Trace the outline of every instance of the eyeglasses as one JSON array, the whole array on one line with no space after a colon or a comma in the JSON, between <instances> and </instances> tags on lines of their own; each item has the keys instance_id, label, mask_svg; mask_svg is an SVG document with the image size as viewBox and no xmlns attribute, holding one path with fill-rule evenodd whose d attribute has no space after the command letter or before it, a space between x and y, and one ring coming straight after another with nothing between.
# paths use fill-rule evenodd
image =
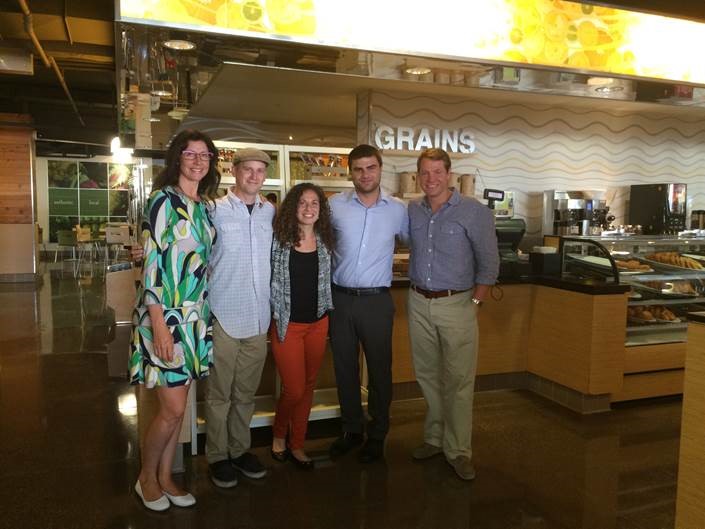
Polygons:
<instances>
[{"instance_id":1,"label":"eyeglasses","mask_svg":"<svg viewBox=\"0 0 705 529\"><path fill-rule=\"evenodd\" d=\"M189 150L185 150L180 154L187 160L194 160L198 158L202 161L208 161L213 157L213 153L209 152L202 152L198 153L194 151Z\"/></svg>"}]
</instances>

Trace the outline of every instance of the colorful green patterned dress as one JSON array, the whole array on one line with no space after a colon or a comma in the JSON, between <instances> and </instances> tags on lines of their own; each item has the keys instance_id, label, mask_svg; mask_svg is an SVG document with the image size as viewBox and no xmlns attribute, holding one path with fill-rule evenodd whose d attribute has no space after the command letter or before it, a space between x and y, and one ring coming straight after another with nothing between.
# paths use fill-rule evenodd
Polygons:
<instances>
[{"instance_id":1,"label":"colorful green patterned dress","mask_svg":"<svg viewBox=\"0 0 705 529\"><path fill-rule=\"evenodd\" d=\"M215 230L208 215L205 204L191 200L170 186L151 194L142 226L144 257L142 284L138 291L137 302L133 317L133 325L129 371L131 384L144 383L146 387L188 385L191 380L207 376L212 362L212 330L210 309L207 297L207 262L215 236ZM174 339L174 356L171 362L163 361L154 354L152 329L147 305L162 304L165 321Z\"/></svg>"}]
</instances>

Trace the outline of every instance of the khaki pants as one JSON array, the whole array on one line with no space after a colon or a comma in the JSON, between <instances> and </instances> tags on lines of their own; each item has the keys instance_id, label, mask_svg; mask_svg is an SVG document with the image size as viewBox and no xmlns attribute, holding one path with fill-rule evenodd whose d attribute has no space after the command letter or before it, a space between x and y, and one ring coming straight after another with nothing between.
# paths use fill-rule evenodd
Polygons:
<instances>
[{"instance_id":1,"label":"khaki pants","mask_svg":"<svg viewBox=\"0 0 705 529\"><path fill-rule=\"evenodd\" d=\"M428 407L424 427L424 442L442 448L449 461L461 455L471 458L472 417L478 341L477 318L477 306L472 303L470 291L443 298L429 299L410 289L408 300L408 319L410 340L415 373Z\"/></svg>"},{"instance_id":2,"label":"khaki pants","mask_svg":"<svg viewBox=\"0 0 705 529\"><path fill-rule=\"evenodd\" d=\"M259 385L267 351L266 334L242 339L234 339L227 334L216 320L213 329L213 366L207 379L206 392L206 453L209 464L226 459L238 457L249 450L251 444L250 424L255 407L254 397Z\"/></svg>"}]
</instances>

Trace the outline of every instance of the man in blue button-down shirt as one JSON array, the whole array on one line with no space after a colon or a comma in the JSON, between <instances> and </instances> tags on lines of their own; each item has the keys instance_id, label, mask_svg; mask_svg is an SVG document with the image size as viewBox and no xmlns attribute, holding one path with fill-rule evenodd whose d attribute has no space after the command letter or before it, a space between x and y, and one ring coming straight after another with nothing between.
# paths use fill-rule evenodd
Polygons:
<instances>
[{"instance_id":1,"label":"man in blue button-down shirt","mask_svg":"<svg viewBox=\"0 0 705 529\"><path fill-rule=\"evenodd\" d=\"M273 230L272 223L275 212L273 205L262 200L259 194L266 177L270 158L265 152L251 148L237 150L233 161L236 185L228 189L227 194L217 200L210 214L217 233L217 240L209 260L209 300L214 318L213 347L213 365L206 387L206 454L212 481L219 487L229 488L237 484L236 469L250 478L263 478L267 471L250 450L250 424L255 408L254 400L267 354L267 333L270 323L270 259Z\"/></svg>"},{"instance_id":2,"label":"man in blue button-down shirt","mask_svg":"<svg viewBox=\"0 0 705 529\"><path fill-rule=\"evenodd\" d=\"M382 159L378 149L368 145L360 145L350 152L348 162L354 190L333 196L330 201L336 244L332 262L333 298L334 309L330 322L330 332L338 394L341 410L343 433L331 446L331 456L340 456L363 442L365 427L360 394L359 348L361 344L365 355L369 378L368 411L371 419L366 428L367 439L359 454L360 462L371 462L383 456L383 443L389 428L389 409L392 393L391 356L394 307L389 287L392 281L392 266L396 236L406 241L408 234L408 216L404 203L380 190Z\"/></svg>"},{"instance_id":3,"label":"man in blue button-down shirt","mask_svg":"<svg viewBox=\"0 0 705 529\"><path fill-rule=\"evenodd\" d=\"M499 259L494 220L491 210L474 199L460 196L458 192L448 187L451 163L449 155L443 150L434 148L422 152L417 161L418 178L425 197L409 204L411 242L410 247L410 288L408 302L408 323L415 373L428 407L424 427L424 443L412 452L415 459L425 459L443 453L460 478L470 480L476 476L471 457L472 413L478 342L477 313L498 275Z\"/></svg>"}]
</instances>

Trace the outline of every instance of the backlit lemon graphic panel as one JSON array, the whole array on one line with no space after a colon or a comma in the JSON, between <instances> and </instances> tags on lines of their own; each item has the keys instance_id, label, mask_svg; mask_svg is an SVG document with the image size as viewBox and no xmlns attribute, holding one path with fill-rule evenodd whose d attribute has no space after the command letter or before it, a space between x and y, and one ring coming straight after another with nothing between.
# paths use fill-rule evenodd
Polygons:
<instances>
[{"instance_id":1,"label":"backlit lemon graphic panel","mask_svg":"<svg viewBox=\"0 0 705 529\"><path fill-rule=\"evenodd\" d=\"M561 0L477 0L471 1L441 0L273 0L120 0L121 20L160 23L216 32L286 39L305 43L413 55L555 67L591 72L654 78L705 84L705 62L693 60L697 53L705 47L705 24L683 20Z\"/></svg>"}]
</instances>

